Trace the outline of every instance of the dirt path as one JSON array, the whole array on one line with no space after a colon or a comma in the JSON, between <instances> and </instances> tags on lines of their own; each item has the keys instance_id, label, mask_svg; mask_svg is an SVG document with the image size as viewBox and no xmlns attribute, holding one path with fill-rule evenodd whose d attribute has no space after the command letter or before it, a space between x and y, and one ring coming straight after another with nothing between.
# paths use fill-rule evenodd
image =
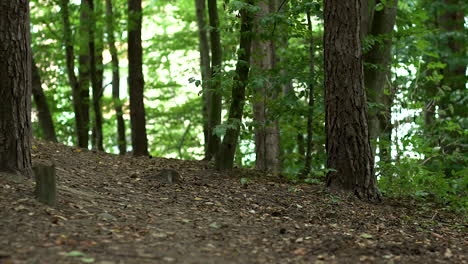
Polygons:
<instances>
[{"instance_id":1,"label":"dirt path","mask_svg":"<svg viewBox=\"0 0 468 264\"><path fill-rule=\"evenodd\" d=\"M55 162L59 182L59 205L53 209L36 202L32 194L33 186L32 181L14 182L0 175L0 263L92 263L107 264L130 263L363 263L468 263L467 225L461 218L409 201L384 200L380 206L362 203L353 199L341 199L323 192L321 186L305 185L290 185L260 177L252 170L237 170L227 173L220 173L209 168L208 164L196 161L183 161L171 159L122 157L90 151L83 151L58 144L35 142L33 159ZM179 184L167 184L147 178L158 174L164 168L171 168L182 174ZM241 177L252 178L251 184L241 184Z\"/></svg>"}]
</instances>

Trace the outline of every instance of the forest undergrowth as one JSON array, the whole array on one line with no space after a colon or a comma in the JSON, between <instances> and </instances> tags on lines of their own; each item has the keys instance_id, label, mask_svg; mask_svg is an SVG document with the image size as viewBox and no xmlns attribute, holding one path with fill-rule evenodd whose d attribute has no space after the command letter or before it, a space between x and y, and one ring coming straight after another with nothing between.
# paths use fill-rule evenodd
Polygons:
<instances>
[{"instance_id":1,"label":"forest undergrowth","mask_svg":"<svg viewBox=\"0 0 468 264\"><path fill-rule=\"evenodd\" d=\"M0 263L97 263L102 264L139 263L468 263L467 223L466 218L414 200L400 200L384 198L381 204L364 203L352 197L344 198L327 193L321 185L291 184L248 169L235 169L231 171L215 171L207 162L157 158L120 156L85 150L58 144L35 141L33 145L33 163L50 162L55 164L58 181L58 204L53 209L34 200L32 181L0 176ZM155 180L153 176L165 169L176 170L180 176L178 183L165 183Z\"/></svg>"}]
</instances>

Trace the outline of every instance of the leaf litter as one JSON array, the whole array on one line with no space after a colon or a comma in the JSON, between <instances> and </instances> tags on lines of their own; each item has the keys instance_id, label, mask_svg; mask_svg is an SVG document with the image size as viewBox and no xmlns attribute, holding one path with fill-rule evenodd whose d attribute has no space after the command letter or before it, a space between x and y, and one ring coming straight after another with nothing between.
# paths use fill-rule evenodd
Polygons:
<instances>
[{"instance_id":1,"label":"leaf litter","mask_svg":"<svg viewBox=\"0 0 468 264\"><path fill-rule=\"evenodd\" d=\"M328 194L321 185L290 184L249 169L236 169L224 172L214 170L209 163L201 161L185 161L174 159L120 156L79 149L58 144L34 141L33 162L47 161L55 163L58 181L58 204L53 209L34 200L32 180L19 181L0 176L0 263L96 263L100 264L143 263L468 263L467 227L465 218L416 203L412 201L386 199L378 205L364 203L350 197L338 197ZM170 183L153 179L164 170L173 170L179 174L178 181Z\"/></svg>"}]
</instances>

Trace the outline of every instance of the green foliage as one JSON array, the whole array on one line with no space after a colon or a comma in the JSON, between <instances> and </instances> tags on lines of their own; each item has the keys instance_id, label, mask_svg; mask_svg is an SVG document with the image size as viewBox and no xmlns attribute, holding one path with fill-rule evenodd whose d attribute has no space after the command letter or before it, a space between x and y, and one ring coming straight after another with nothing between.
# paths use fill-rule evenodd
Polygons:
<instances>
[{"instance_id":1,"label":"green foliage","mask_svg":"<svg viewBox=\"0 0 468 264\"><path fill-rule=\"evenodd\" d=\"M466 116L467 88L457 89L453 84L459 76L447 76L447 71L454 65L462 65L468 61L466 54L453 53L447 42L454 40L467 42L466 33L442 30L435 19L442 11L452 8L444 1L400 0L395 33L387 35L368 36L361 42L364 54L388 39L393 41L392 77L388 80L392 88L383 93L388 96L393 94L392 119L393 132L391 138L375 142L378 146L376 168L380 187L387 196L409 196L434 200L452 209L466 212L468 176L466 154L468 123ZM263 29L262 40L275 39L277 57L275 70L263 71L253 68L249 80L242 123L238 120L223 123L215 128L214 134L223 138L227 129L241 128L236 160L238 166L253 167L255 163L255 149L254 136L256 128L266 125L254 121L252 105L259 99L254 90L269 83L278 90L277 98L266 102L270 116L279 121L281 142L283 175L295 183L304 166L304 154L300 149L307 137L306 125L309 97L316 99L313 108L312 169L304 181L312 184L323 182L330 169L326 169L323 43L323 1L307 0L281 1L281 8L257 21ZM203 141L201 93L201 79L199 71L198 37L194 0L166 1L145 1L143 12L143 33L146 115L151 155L187 159L200 159L203 154ZM52 0L31 0L32 47L35 60L39 68L59 141L68 144L76 144L75 125L70 88L66 72L65 53L62 21L57 19L60 9L57 2ZM240 0L219 2L220 29L223 63L219 72L210 82L221 82L223 101L223 121L228 110L237 54L242 51L238 46L240 21L238 12L243 9L256 14L260 8ZM127 130L127 142L130 146L129 105L126 91L127 63L126 45L128 24L127 0L114 0L116 43L121 63L121 98ZM105 56L105 89L102 104L104 120L104 143L106 151L117 154L116 121L110 89L111 78L109 58ZM73 1L69 4L73 46L77 55L80 38L79 29L79 2ZM312 36L314 40L314 75L310 75L309 41ZM383 104L369 102L369 112L383 114L386 110ZM426 110L434 105L433 123L424 123ZM307 27L306 12L312 16L313 33ZM35 118L33 118L34 136L42 136ZM380 11L388 4L388 0L377 3L375 10ZM392 151L389 161L381 153L384 148ZM283 95L280 91L287 86L292 87L292 92ZM314 95L308 94L310 84L314 86ZM467 3L455 8L467 11ZM366 63L365 67L383 67ZM95 25L102 26L104 22L98 20ZM241 182L249 183L246 177Z\"/></svg>"},{"instance_id":2,"label":"green foliage","mask_svg":"<svg viewBox=\"0 0 468 264\"><path fill-rule=\"evenodd\" d=\"M465 168L455 173L452 178L447 178L445 174L440 170L434 171L425 166L421 160L408 157L403 157L395 166L389 165L385 170L389 175L382 176L379 182L382 191L386 196L396 197L409 196L420 199L427 199L447 207L447 208L467 214L468 206L468 170Z\"/></svg>"}]
</instances>

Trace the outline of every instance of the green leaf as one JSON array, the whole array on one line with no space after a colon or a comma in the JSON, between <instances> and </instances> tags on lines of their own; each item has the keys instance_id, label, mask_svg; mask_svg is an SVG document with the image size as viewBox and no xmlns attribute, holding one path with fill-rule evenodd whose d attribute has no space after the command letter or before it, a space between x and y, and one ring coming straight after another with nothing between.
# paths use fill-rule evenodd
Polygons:
<instances>
[{"instance_id":1,"label":"green leaf","mask_svg":"<svg viewBox=\"0 0 468 264\"><path fill-rule=\"evenodd\" d=\"M226 134L227 126L225 125L219 125L214 128L212 133L217 136L220 137L224 136Z\"/></svg>"},{"instance_id":2,"label":"green leaf","mask_svg":"<svg viewBox=\"0 0 468 264\"><path fill-rule=\"evenodd\" d=\"M95 259L93 258L82 258L81 261L85 263L91 263L95 262Z\"/></svg>"},{"instance_id":3,"label":"green leaf","mask_svg":"<svg viewBox=\"0 0 468 264\"><path fill-rule=\"evenodd\" d=\"M382 3L378 3L377 5L376 3L375 10L376 11L382 11L384 8L384 4Z\"/></svg>"},{"instance_id":4,"label":"green leaf","mask_svg":"<svg viewBox=\"0 0 468 264\"><path fill-rule=\"evenodd\" d=\"M69 252L65 255L72 257L77 257L84 256L85 254L79 251L73 251Z\"/></svg>"},{"instance_id":5,"label":"green leaf","mask_svg":"<svg viewBox=\"0 0 468 264\"><path fill-rule=\"evenodd\" d=\"M362 238L369 239L373 238L373 236L369 234L363 233L359 236Z\"/></svg>"}]
</instances>

